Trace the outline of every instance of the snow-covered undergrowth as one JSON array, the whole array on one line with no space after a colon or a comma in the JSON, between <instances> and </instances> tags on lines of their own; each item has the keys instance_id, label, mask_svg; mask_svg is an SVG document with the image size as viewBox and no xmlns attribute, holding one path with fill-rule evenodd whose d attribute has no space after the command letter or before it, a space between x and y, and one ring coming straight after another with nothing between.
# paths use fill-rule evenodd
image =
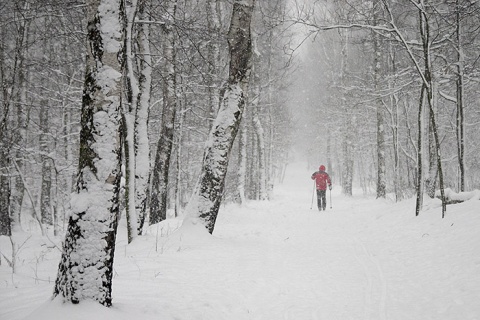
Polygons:
<instances>
[{"instance_id":1,"label":"snow-covered undergrowth","mask_svg":"<svg viewBox=\"0 0 480 320\"><path fill-rule=\"evenodd\" d=\"M333 208L322 213L310 208L312 193L311 173L302 165L292 165L288 170L285 182L275 189L275 199L269 202L250 202L244 206L232 205L222 206L213 237L195 229L175 232L182 220L172 219L149 228L148 233L127 246L125 224L122 220L116 251L112 309L108 309L91 302L73 306L49 300L53 289L60 253L49 240L38 235L14 234L14 241L19 248L16 258L16 274L12 273L4 258L0 267L0 320L26 319L44 320L61 319L158 319L167 320L216 319L220 320L251 319L293 319L297 320L318 319L423 319L480 319L480 221L479 200L472 200L448 206L446 217L442 220L439 200L428 200L420 216L414 217L414 199L396 204L388 200L376 200L359 194L351 198L343 197L335 184L332 194ZM11 257L11 244L8 238L0 237L0 250L7 257ZM62 238L51 238L58 245Z\"/></svg>"}]
</instances>

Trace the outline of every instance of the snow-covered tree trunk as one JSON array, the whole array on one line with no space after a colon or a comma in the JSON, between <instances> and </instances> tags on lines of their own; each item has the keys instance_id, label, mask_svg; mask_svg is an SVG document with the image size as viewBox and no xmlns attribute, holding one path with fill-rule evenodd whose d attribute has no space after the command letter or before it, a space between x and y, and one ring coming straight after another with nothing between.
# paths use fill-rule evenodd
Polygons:
<instances>
[{"instance_id":1,"label":"snow-covered tree trunk","mask_svg":"<svg viewBox=\"0 0 480 320\"><path fill-rule=\"evenodd\" d=\"M138 231L136 232L140 235L142 231L146 215L147 207L148 189L148 185L150 170L150 150L148 134L148 115L151 96L152 72L152 62L150 50L150 27L148 23L143 23L139 31L138 39L140 58L140 69L139 85L140 89L135 120L135 185L136 197L135 201ZM149 19L150 15L146 7L149 0L139 0L139 18L144 21Z\"/></svg>"},{"instance_id":2,"label":"snow-covered tree trunk","mask_svg":"<svg viewBox=\"0 0 480 320\"><path fill-rule=\"evenodd\" d=\"M427 174L425 180L425 192L429 197L433 199L435 195L436 184L438 176L438 172L436 158L436 148L432 122L431 121L431 117L429 117L430 120L428 126L428 131L427 135L428 139L428 169Z\"/></svg>"},{"instance_id":3,"label":"snow-covered tree trunk","mask_svg":"<svg viewBox=\"0 0 480 320\"><path fill-rule=\"evenodd\" d=\"M246 196L245 191L247 171L247 129L246 120L242 120L240 125L239 132L239 137L238 141L239 145L238 166L237 173L237 189L239 197L240 203L243 204L246 202ZM243 115L243 119L245 119L245 116L248 109L246 105Z\"/></svg>"},{"instance_id":4,"label":"snow-covered tree trunk","mask_svg":"<svg viewBox=\"0 0 480 320\"><path fill-rule=\"evenodd\" d=\"M432 41L430 33L430 29L429 12L431 8L427 0L419 0L419 10L420 32L424 57L424 81L425 81L427 104L429 108L429 117L431 132L433 135L433 142L435 146L435 156L439 182L439 187L441 195L442 205L442 218L444 217L446 209L446 201L444 189L442 166L440 152L440 143L436 121L434 97L434 85L431 47ZM436 180L432 176L432 172L430 172L430 178Z\"/></svg>"},{"instance_id":5,"label":"snow-covered tree trunk","mask_svg":"<svg viewBox=\"0 0 480 320\"><path fill-rule=\"evenodd\" d=\"M1 115L2 117L0 124L0 235L11 236L10 201L10 197L11 191L10 187L9 164L9 144L7 132L8 107L4 105L4 109Z\"/></svg>"},{"instance_id":6,"label":"snow-covered tree trunk","mask_svg":"<svg viewBox=\"0 0 480 320\"><path fill-rule=\"evenodd\" d=\"M21 148L17 148L17 152L13 153L12 147L12 143L16 143L18 147L22 142L20 134L24 133L24 127L21 122L22 118L19 114L16 135L13 134L12 127L8 125L11 120L13 106L17 105L17 112L21 111L24 105L26 97L26 74L25 59L29 26L31 20L24 15L31 5L26 1L20 10L20 4L15 8L19 10L18 15L23 17L15 23L18 27L15 42L15 48L10 48L7 41L4 41L4 35L2 31L0 44L0 82L2 83L1 98L2 110L0 113L0 235L11 235L12 223L11 215L15 216L13 221L19 223L20 218L21 202L20 198L23 198L24 184L20 177L22 172L19 172L14 180L15 188L12 188L11 174L12 164L21 170L23 169L23 152L21 152ZM13 49L14 52L13 67L9 65L13 62L7 57ZM8 79L7 70L12 68L11 79ZM11 159L12 155L16 158Z\"/></svg>"},{"instance_id":7,"label":"snow-covered tree trunk","mask_svg":"<svg viewBox=\"0 0 480 320\"><path fill-rule=\"evenodd\" d=\"M164 33L164 38L163 51L165 62L165 72L163 78L163 107L160 137L158 141L157 148L152 177L152 185L150 205L150 224L154 224L166 219L169 171L170 165L170 160L172 152L174 135L174 125L177 106L177 102L175 54L176 47L175 42L175 32L174 28L177 0L169 0L167 4L167 11L165 23L163 27Z\"/></svg>"},{"instance_id":8,"label":"snow-covered tree trunk","mask_svg":"<svg viewBox=\"0 0 480 320\"><path fill-rule=\"evenodd\" d=\"M125 166L125 204L127 224L128 244L138 235L138 219L136 209L136 188L135 184L136 180L136 168L135 123L138 100L140 90L135 72L135 60L133 47L134 43L134 23L137 12L137 1L134 0L127 3L125 8L126 16L125 56L126 62L126 75L125 79L127 82L127 103L124 107L123 118Z\"/></svg>"},{"instance_id":9,"label":"snow-covered tree trunk","mask_svg":"<svg viewBox=\"0 0 480 320\"><path fill-rule=\"evenodd\" d=\"M268 52L267 79L268 86L267 89L267 108L269 124L268 131L268 139L269 137L268 150L264 152L266 152L265 162L266 168L266 189L268 199L273 199L274 177L275 174L274 169L274 161L278 162L278 159L274 159L275 137L275 125L273 120L274 108L274 81L272 73L273 73L273 65L272 60L274 56L274 45L273 41L276 34L272 28L269 33L267 41ZM280 10L281 6L278 7Z\"/></svg>"},{"instance_id":10,"label":"snow-covered tree trunk","mask_svg":"<svg viewBox=\"0 0 480 320\"><path fill-rule=\"evenodd\" d=\"M53 223L53 218L51 210L52 206L51 191L52 193L52 162L48 155L49 151L48 142L49 129L48 131L48 120L49 116L48 111L48 100L42 100L40 108L40 115L39 119L41 132L39 140L42 164L42 179L41 188L40 211L42 222L43 224L52 225Z\"/></svg>"},{"instance_id":11,"label":"snow-covered tree trunk","mask_svg":"<svg viewBox=\"0 0 480 320\"><path fill-rule=\"evenodd\" d=\"M390 96L389 102L392 110L390 114L391 122L393 156L394 186L395 200L398 201L402 198L402 181L400 173L400 156L401 144L399 138L399 98L398 94L394 92L394 88L396 87L397 83L395 78L388 80L388 91L393 92ZM396 56L394 52L392 44L388 42L388 55L387 59L391 74L397 74L397 63Z\"/></svg>"},{"instance_id":12,"label":"snow-covered tree trunk","mask_svg":"<svg viewBox=\"0 0 480 320\"><path fill-rule=\"evenodd\" d=\"M72 144L70 138L72 131L72 114L70 109L65 106L64 113L62 119L63 136L64 150L64 160L66 164L70 164L74 162L73 159L73 151ZM70 174L70 170L65 179L66 188L65 193L69 195L72 189L74 182L74 173Z\"/></svg>"},{"instance_id":13,"label":"snow-covered tree trunk","mask_svg":"<svg viewBox=\"0 0 480 320\"><path fill-rule=\"evenodd\" d=\"M207 24L208 30L210 37L210 39L207 44L208 73L205 75L208 94L208 100L207 113L212 123L218 110L220 97L219 96L219 69L218 65L220 61L220 55L219 40L221 25L219 13L219 0L206 0Z\"/></svg>"},{"instance_id":14,"label":"snow-covered tree trunk","mask_svg":"<svg viewBox=\"0 0 480 320\"><path fill-rule=\"evenodd\" d=\"M230 27L228 34L228 40L230 56L229 77L222 100L221 106L209 135L205 148L201 173L191 199L186 210L187 217L185 223L202 224L211 234L213 232L224 188L225 180L231 148L239 128L245 103L252 61L252 44L250 28L255 0L236 0L234 4Z\"/></svg>"},{"instance_id":15,"label":"snow-covered tree trunk","mask_svg":"<svg viewBox=\"0 0 480 320\"><path fill-rule=\"evenodd\" d=\"M344 120L344 132L343 151L342 188L342 192L346 195L352 195L353 181L354 153L354 141L353 143L354 135L354 117L353 112L347 103L346 91L344 91L342 99L342 106L345 113ZM342 47L341 54L342 58L341 77L341 85L344 89L347 75L348 53L348 30L344 30L342 33Z\"/></svg>"},{"instance_id":16,"label":"snow-covered tree trunk","mask_svg":"<svg viewBox=\"0 0 480 320\"><path fill-rule=\"evenodd\" d=\"M121 0L87 0L87 60L82 105L79 166L75 192L72 195L72 211L70 216L54 291L54 296L60 296L64 302L78 303L84 300L92 300L109 307L113 302L111 297L115 242L118 220L118 201L121 172L121 142L119 129L120 117L122 64L121 63L124 27Z\"/></svg>"},{"instance_id":17,"label":"snow-covered tree trunk","mask_svg":"<svg viewBox=\"0 0 480 320\"><path fill-rule=\"evenodd\" d=\"M376 198L386 198L386 170L385 155L386 151L385 138L385 129L384 110L382 98L380 97L382 76L381 75L381 57L382 59L381 50L382 50L379 35L375 32L372 31L373 39L373 51L374 56L373 61L374 66L373 70L374 84L374 94L376 95L375 104L376 109L377 139L377 181ZM381 8L381 4L379 0L373 2L373 23L376 27L378 23Z\"/></svg>"},{"instance_id":18,"label":"snow-covered tree trunk","mask_svg":"<svg viewBox=\"0 0 480 320\"><path fill-rule=\"evenodd\" d=\"M465 192L465 158L464 160L465 153L464 110L464 73L465 65L462 40L462 18L460 13L461 9L460 0L456 0L455 7L456 5L456 39L457 61L456 102L457 106L456 121L457 143L457 149L459 169L459 188L460 192Z\"/></svg>"},{"instance_id":19,"label":"snow-covered tree trunk","mask_svg":"<svg viewBox=\"0 0 480 320\"><path fill-rule=\"evenodd\" d=\"M260 90L258 86L261 85L257 83L253 93L254 97L251 104L252 120L254 128L258 143L258 174L257 178L259 189L258 200L266 200L268 197L267 193L266 160L266 155L265 132L262 124L259 117L259 110Z\"/></svg>"},{"instance_id":20,"label":"snow-covered tree trunk","mask_svg":"<svg viewBox=\"0 0 480 320\"><path fill-rule=\"evenodd\" d=\"M27 72L25 66L25 57L28 45L23 45L21 50L19 50L19 57L18 80L19 86L18 99L18 103L16 104L17 128L15 136L15 145L18 145L15 156L16 166L23 173L25 159L24 149L27 139L27 114L25 106L27 105ZM21 228L20 221L21 211L25 189L22 179L20 174L17 174L13 181L11 205L12 228L16 227ZM25 20L20 29L23 33L23 41L28 43L28 32L29 20ZM28 6L27 2L24 6Z\"/></svg>"},{"instance_id":21,"label":"snow-covered tree trunk","mask_svg":"<svg viewBox=\"0 0 480 320\"><path fill-rule=\"evenodd\" d=\"M182 187L182 179L181 162L183 155L183 150L182 146L184 130L184 124L186 115L185 104L182 98L181 105L180 116L178 122L178 130L176 130L177 134L176 141L176 167L175 190L175 217L179 216L180 210L182 206L182 196L183 192ZM183 87L181 90L183 95Z\"/></svg>"},{"instance_id":22,"label":"snow-covered tree trunk","mask_svg":"<svg viewBox=\"0 0 480 320\"><path fill-rule=\"evenodd\" d=\"M416 216L418 216L422 208L423 204L423 193L424 189L423 176L423 158L422 160L423 152L423 134L425 125L424 124L424 117L423 113L425 97L425 84L423 84L421 90L420 94L417 121L418 132L417 139L417 170L415 187L416 189Z\"/></svg>"},{"instance_id":23,"label":"snow-covered tree trunk","mask_svg":"<svg viewBox=\"0 0 480 320\"><path fill-rule=\"evenodd\" d=\"M249 154L247 155L248 161L248 169L249 173L248 178L248 188L247 186L248 194L248 198L258 200L258 159L258 139L254 131L255 130L249 130L249 140L251 141L248 147ZM249 117L249 124L251 119Z\"/></svg>"},{"instance_id":24,"label":"snow-covered tree trunk","mask_svg":"<svg viewBox=\"0 0 480 320\"><path fill-rule=\"evenodd\" d=\"M391 121L392 125L392 138L393 156L394 164L393 162L394 176L394 188L395 200L398 201L402 198L402 181L400 173L400 150L401 144L399 140L399 116L398 97L395 92L390 99L392 107ZM394 87L389 84L390 88Z\"/></svg>"}]
</instances>

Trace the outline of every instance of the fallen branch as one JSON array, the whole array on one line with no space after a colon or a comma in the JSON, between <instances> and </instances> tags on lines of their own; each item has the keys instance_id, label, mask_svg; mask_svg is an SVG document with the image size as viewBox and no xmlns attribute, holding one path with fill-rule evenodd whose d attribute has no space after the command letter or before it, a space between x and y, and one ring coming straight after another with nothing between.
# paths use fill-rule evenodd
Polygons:
<instances>
[{"instance_id":1,"label":"fallen branch","mask_svg":"<svg viewBox=\"0 0 480 320\"><path fill-rule=\"evenodd\" d=\"M474 191L456 193L452 189L448 188L445 191L446 204L454 204L461 203L466 201L475 200L480 200L480 190L472 190ZM438 190L435 194L435 198L441 199L441 196L439 191Z\"/></svg>"}]
</instances>

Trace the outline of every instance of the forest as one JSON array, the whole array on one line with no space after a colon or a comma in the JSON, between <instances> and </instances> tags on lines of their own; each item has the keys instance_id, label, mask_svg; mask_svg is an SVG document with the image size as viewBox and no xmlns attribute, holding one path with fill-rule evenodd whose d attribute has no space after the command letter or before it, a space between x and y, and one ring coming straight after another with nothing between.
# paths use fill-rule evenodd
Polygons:
<instances>
[{"instance_id":1,"label":"forest","mask_svg":"<svg viewBox=\"0 0 480 320\"><path fill-rule=\"evenodd\" d=\"M20 232L64 238L54 295L74 303L89 299L111 306L111 282L117 228L121 219L126 219L129 244L143 235L148 227L171 218L185 217L185 224L200 225L212 235L220 207L225 204L272 200L274 189L283 183L287 167L300 156L311 170L323 162L343 195L351 197L356 192L395 202L415 198L414 217L422 214L424 195L442 200L442 217L448 216L448 205L469 199L480 186L480 38L480 5L474 0L327 0L323 1L277 0L262 1L246 0L18 0L0 2L0 236L11 237ZM11 239L10 258L1 247L0 263L15 268L15 242Z\"/></svg>"}]
</instances>

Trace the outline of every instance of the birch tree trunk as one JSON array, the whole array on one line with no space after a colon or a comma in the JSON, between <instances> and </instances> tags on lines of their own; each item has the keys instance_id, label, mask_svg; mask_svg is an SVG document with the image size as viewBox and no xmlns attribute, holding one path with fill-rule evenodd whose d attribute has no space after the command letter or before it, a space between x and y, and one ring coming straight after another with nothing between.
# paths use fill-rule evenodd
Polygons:
<instances>
[{"instance_id":1,"label":"birch tree trunk","mask_svg":"<svg viewBox=\"0 0 480 320\"><path fill-rule=\"evenodd\" d=\"M433 125L431 121L431 117L429 117L427 138L428 136L428 170L427 175L425 181L425 192L429 197L433 199L435 195L436 184L438 176L438 171L436 159L436 150L435 139L433 129Z\"/></svg>"},{"instance_id":2,"label":"birch tree trunk","mask_svg":"<svg viewBox=\"0 0 480 320\"><path fill-rule=\"evenodd\" d=\"M146 215L147 208L148 188L150 169L150 150L148 134L148 115L151 96L152 70L152 62L150 50L150 27L148 23L143 23L140 28L138 38L140 57L140 72L139 85L140 89L136 113L135 124L135 187L136 197L135 201L138 232L139 236L142 231ZM139 18L144 21L149 19L150 15L146 7L150 0L139 0Z\"/></svg>"},{"instance_id":3,"label":"birch tree trunk","mask_svg":"<svg viewBox=\"0 0 480 320\"><path fill-rule=\"evenodd\" d=\"M116 232L118 223L118 202L121 172L121 142L119 129L120 117L122 64L121 63L124 26L123 21L124 16L121 0L87 0L87 60L82 105L79 166L75 192L72 196L72 213L69 218L65 241L54 290L54 297L60 296L64 302L78 303L84 300L93 300L105 306L111 306L112 300L111 293Z\"/></svg>"},{"instance_id":4,"label":"birch tree trunk","mask_svg":"<svg viewBox=\"0 0 480 320\"><path fill-rule=\"evenodd\" d=\"M260 98L260 94L259 83L254 91L254 98L251 104L252 116L252 120L254 128L258 143L258 174L257 179L259 188L258 199L261 200L265 200L268 198L266 181L267 183L266 158L265 133L264 129L259 117L258 105Z\"/></svg>"},{"instance_id":5,"label":"birch tree trunk","mask_svg":"<svg viewBox=\"0 0 480 320\"><path fill-rule=\"evenodd\" d=\"M184 124L186 115L185 104L184 98L180 100L180 116L178 122L178 127L176 141L176 157L175 161L176 165L175 193L175 217L178 217L182 206L182 194L183 196L182 183L181 161L183 154L183 150L182 146L184 130ZM182 97L184 94L184 90L182 85L181 87Z\"/></svg>"},{"instance_id":6,"label":"birch tree trunk","mask_svg":"<svg viewBox=\"0 0 480 320\"><path fill-rule=\"evenodd\" d=\"M17 150L15 156L16 166L23 174L24 166L24 160L25 156L24 152L24 148L27 138L27 119L25 107L27 104L27 71L25 65L25 58L27 54L29 25L31 20L27 19L20 25L20 32L23 32L21 43L21 48L17 51L19 56L18 79L18 102L16 107L17 117L17 129L15 133L15 145L17 145ZM11 213L13 228L17 227L21 229L20 221L21 211L25 189L21 176L21 174L17 174L14 179L13 183L11 205ZM24 8L26 9L30 6L27 1Z\"/></svg>"},{"instance_id":7,"label":"birch tree trunk","mask_svg":"<svg viewBox=\"0 0 480 320\"><path fill-rule=\"evenodd\" d=\"M422 160L423 152L423 143L424 121L423 110L424 106L425 96L425 84L423 84L421 90L419 101L418 115L417 120L418 131L417 140L417 174L415 187L416 191L416 216L418 216L422 208L423 204L423 194L424 190L423 175L423 158Z\"/></svg>"},{"instance_id":8,"label":"birch tree trunk","mask_svg":"<svg viewBox=\"0 0 480 320\"><path fill-rule=\"evenodd\" d=\"M220 55L219 40L221 25L219 11L219 0L207 0L206 4L207 20L207 25L210 36L210 39L207 45L208 71L206 75L206 82L208 93L208 105L207 112L212 123L219 107L219 71L218 64L220 61Z\"/></svg>"},{"instance_id":9,"label":"birch tree trunk","mask_svg":"<svg viewBox=\"0 0 480 320\"><path fill-rule=\"evenodd\" d=\"M127 104L124 106L123 119L125 166L125 207L126 211L128 243L134 240L138 234L138 219L136 209L136 188L135 184L136 180L136 168L135 123L138 100L140 90L135 73L134 60L135 59L133 47L134 41L134 23L137 12L137 0L129 1L125 9L126 15L126 27L125 50L126 67L127 97Z\"/></svg>"},{"instance_id":10,"label":"birch tree trunk","mask_svg":"<svg viewBox=\"0 0 480 320\"><path fill-rule=\"evenodd\" d=\"M385 154L386 150L385 139L385 129L384 110L382 98L380 96L381 87L380 82L382 81L380 71L381 73L381 46L379 36L376 32L372 32L373 36L374 59L373 60L374 66L373 70L374 74L374 94L377 96L375 100L377 127L377 181L376 198L386 198L386 173ZM373 22L374 26L377 26L380 13L381 5L380 1L378 0L373 2Z\"/></svg>"},{"instance_id":11,"label":"birch tree trunk","mask_svg":"<svg viewBox=\"0 0 480 320\"><path fill-rule=\"evenodd\" d=\"M246 202L246 196L245 191L247 171L247 127L246 122L247 121L243 120L240 125L239 134L239 151L238 160L237 183L237 189L239 196L240 203L243 204ZM248 109L249 108L245 107L243 115L243 119L245 119L245 116Z\"/></svg>"},{"instance_id":12,"label":"birch tree trunk","mask_svg":"<svg viewBox=\"0 0 480 320\"><path fill-rule=\"evenodd\" d=\"M277 33L274 33L274 29L271 29L267 40L268 54L267 77L267 81L268 85L267 90L267 108L269 123L269 129L268 134L269 136L268 151L265 158L266 174L266 179L267 199L273 199L274 178L275 174L274 169L274 160L278 163L278 159L274 159L274 149L275 145L274 141L275 133L275 125L273 121L274 109L274 97L273 90L274 92L273 69L273 65L272 61L274 56L273 44L273 40Z\"/></svg>"},{"instance_id":13,"label":"birch tree trunk","mask_svg":"<svg viewBox=\"0 0 480 320\"><path fill-rule=\"evenodd\" d=\"M15 8L23 12L17 12L18 16L22 16L23 20L17 24L19 27L15 42L13 65L11 72L11 79L8 80L6 64L9 63L7 56L10 50L6 41L0 41L0 83L2 83L2 111L0 114L0 235L11 235L12 223L11 214L15 215L15 221L19 221L20 210L19 193L23 193L24 185L20 177L21 173L20 171L15 180L16 188L13 194L13 205L11 200L12 190L11 176L12 152L12 143L15 138L12 134L9 125L11 114L15 98L22 101L25 87L25 64L26 42L30 20L25 13L30 7L30 3L24 2L22 10L19 5ZM7 28L0 28L2 32L1 36L2 40L6 38L4 33ZM18 126L22 134L22 126L19 121ZM23 165L23 161L14 162L18 165ZM12 206L15 210L12 214ZM18 156L20 152L15 153ZM18 108L21 108L20 103ZM23 155L18 158L23 158Z\"/></svg>"},{"instance_id":14,"label":"birch tree trunk","mask_svg":"<svg viewBox=\"0 0 480 320\"><path fill-rule=\"evenodd\" d=\"M353 130L354 132L353 122L353 111L347 105L347 99L346 95L347 93L344 89L342 100L342 106L345 113L344 126L344 134L345 136L343 144L343 165L342 190L345 195L352 196L353 180L354 154L353 136L354 138ZM348 30L344 30L341 35L342 39L342 49L341 53L342 59L341 82L342 87L345 88L346 77L347 75L348 51Z\"/></svg>"},{"instance_id":15,"label":"birch tree trunk","mask_svg":"<svg viewBox=\"0 0 480 320\"><path fill-rule=\"evenodd\" d=\"M456 84L457 100L456 128L457 134L457 147L459 170L460 175L459 184L460 193L465 191L465 161L464 157L465 153L464 118L464 64L465 64L463 51L462 38L462 22L460 11L461 9L460 0L456 0L456 38L457 60L457 80Z\"/></svg>"},{"instance_id":16,"label":"birch tree trunk","mask_svg":"<svg viewBox=\"0 0 480 320\"><path fill-rule=\"evenodd\" d=\"M39 145L40 143L40 148L42 164L42 179L41 188L40 211L41 219L43 224L52 225L53 223L53 218L51 210L52 204L51 194L52 192L52 164L51 160L48 156L49 151L48 144L48 116L49 118L48 109L48 100L42 100L40 108L40 116L39 118L41 131Z\"/></svg>"},{"instance_id":17,"label":"birch tree trunk","mask_svg":"<svg viewBox=\"0 0 480 320\"><path fill-rule=\"evenodd\" d=\"M442 218L444 217L446 209L446 201L444 191L443 175L440 152L440 144L436 122L433 92L434 85L433 78L432 62L430 29L428 13L428 5L426 0L420 0L418 4L422 6L419 8L420 22L420 32L424 57L424 77L426 84L426 94L429 110L429 118L431 129L433 135L435 147L435 156L437 163L437 167L442 204Z\"/></svg>"},{"instance_id":18,"label":"birch tree trunk","mask_svg":"<svg viewBox=\"0 0 480 320\"><path fill-rule=\"evenodd\" d=\"M254 8L254 0L236 0L234 4L230 27L228 34L228 40L230 56L229 77L222 100L221 106L209 135L205 148L201 173L191 199L187 206L185 223L202 224L211 234L213 232L224 189L226 175L231 148L239 128L244 108L252 62L252 44L250 27Z\"/></svg>"},{"instance_id":19,"label":"birch tree trunk","mask_svg":"<svg viewBox=\"0 0 480 320\"><path fill-rule=\"evenodd\" d=\"M10 202L10 195L11 191L10 187L9 168L10 167L9 160L9 144L7 132L8 127L7 126L8 110L4 104L4 108L0 125L0 235L11 236Z\"/></svg>"},{"instance_id":20,"label":"birch tree trunk","mask_svg":"<svg viewBox=\"0 0 480 320\"><path fill-rule=\"evenodd\" d=\"M258 176L256 177L258 182L258 200L265 200L268 198L267 193L267 174L265 154L266 154L265 141L265 131L258 115L258 97L252 103L252 109L253 123L253 127L255 131L255 135L257 136L258 168Z\"/></svg>"},{"instance_id":21,"label":"birch tree trunk","mask_svg":"<svg viewBox=\"0 0 480 320\"><path fill-rule=\"evenodd\" d=\"M165 62L165 70L163 88L163 109L160 136L158 142L152 177L152 187L150 207L150 224L154 224L166 219L169 169L173 145L174 133L174 124L177 105L175 53L175 39L174 28L177 0L169 0L167 8L167 21L163 27L164 33L164 47L163 51Z\"/></svg>"},{"instance_id":22,"label":"birch tree trunk","mask_svg":"<svg viewBox=\"0 0 480 320\"><path fill-rule=\"evenodd\" d=\"M136 73L135 54L134 50L135 36L134 24L137 13L137 1L133 0L128 3L125 9L126 15L125 50L126 70L127 76L125 77L127 88L127 104L123 113L124 146L125 160L125 208L127 220L127 225L128 243L132 242L139 233L139 224L140 218L138 215L136 202L137 196L137 190L136 186L137 176L136 170L137 156L137 132L136 121L138 117L137 112L139 106L140 88Z\"/></svg>"}]
</instances>

